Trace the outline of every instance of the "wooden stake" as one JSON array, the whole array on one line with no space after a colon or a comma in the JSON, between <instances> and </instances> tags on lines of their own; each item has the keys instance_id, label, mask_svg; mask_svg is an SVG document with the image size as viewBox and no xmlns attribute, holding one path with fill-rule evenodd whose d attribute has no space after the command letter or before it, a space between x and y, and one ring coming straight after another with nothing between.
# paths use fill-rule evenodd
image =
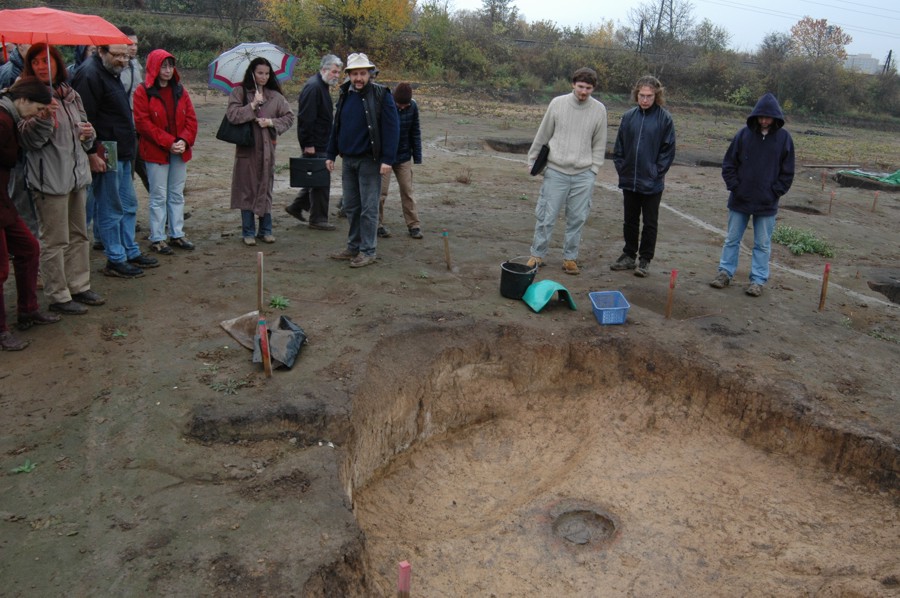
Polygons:
<instances>
[{"instance_id":1,"label":"wooden stake","mask_svg":"<svg viewBox=\"0 0 900 598\"><path fill-rule=\"evenodd\" d=\"M674 295L674 291L678 272L676 268L671 271L668 295L666 304L665 309L665 318L668 319L671 317L671 313L673 305Z\"/></svg>"},{"instance_id":2,"label":"wooden stake","mask_svg":"<svg viewBox=\"0 0 900 598\"><path fill-rule=\"evenodd\" d=\"M397 598L410 598L411 573L411 565L406 561L401 561L398 566L398 575Z\"/></svg>"},{"instance_id":3,"label":"wooden stake","mask_svg":"<svg viewBox=\"0 0 900 598\"><path fill-rule=\"evenodd\" d=\"M829 201L828 215L830 215L832 210L832 205L835 197L835 193L833 190L831 193L830 203Z\"/></svg>"},{"instance_id":4,"label":"wooden stake","mask_svg":"<svg viewBox=\"0 0 900 598\"><path fill-rule=\"evenodd\" d=\"M263 268L264 256L263 252L257 252L257 288L258 310L258 326L257 331L260 336L260 349L265 373L266 377L272 377L272 369L271 356L268 339L267 325L263 310L263 298L264 294L263 275Z\"/></svg>"},{"instance_id":5,"label":"wooden stake","mask_svg":"<svg viewBox=\"0 0 900 598\"><path fill-rule=\"evenodd\" d=\"M830 262L825 264L824 272L821 289L818 311L823 311L826 299L828 283L830 271Z\"/></svg>"},{"instance_id":6,"label":"wooden stake","mask_svg":"<svg viewBox=\"0 0 900 598\"><path fill-rule=\"evenodd\" d=\"M445 259L448 270L452 270L450 253L449 242L449 238L447 229L443 229L442 235L443 239Z\"/></svg>"},{"instance_id":7,"label":"wooden stake","mask_svg":"<svg viewBox=\"0 0 900 598\"><path fill-rule=\"evenodd\" d=\"M825 188L827 170L823 170L821 173L821 186L823 192Z\"/></svg>"},{"instance_id":8,"label":"wooden stake","mask_svg":"<svg viewBox=\"0 0 900 598\"><path fill-rule=\"evenodd\" d=\"M877 202L879 194L879 191L875 191L874 196L874 198L871 210L873 212L877 211L876 210Z\"/></svg>"}]
</instances>

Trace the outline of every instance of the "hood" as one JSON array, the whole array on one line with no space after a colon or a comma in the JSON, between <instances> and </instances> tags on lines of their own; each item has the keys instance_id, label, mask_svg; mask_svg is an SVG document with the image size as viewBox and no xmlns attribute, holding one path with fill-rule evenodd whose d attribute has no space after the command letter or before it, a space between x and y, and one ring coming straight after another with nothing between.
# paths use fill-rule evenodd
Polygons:
<instances>
[{"instance_id":1,"label":"hood","mask_svg":"<svg viewBox=\"0 0 900 598\"><path fill-rule=\"evenodd\" d=\"M167 51L162 49L158 49L151 51L147 58L145 70L145 86L150 87L155 85L160 69L162 63L165 59L170 58L175 62L175 57ZM180 83L180 75L175 67L172 82L175 83Z\"/></svg>"},{"instance_id":2,"label":"hood","mask_svg":"<svg viewBox=\"0 0 900 598\"><path fill-rule=\"evenodd\" d=\"M17 109L12 99L6 95L2 95L0 98L0 108L1 108L8 112L17 126L21 118Z\"/></svg>"},{"instance_id":3,"label":"hood","mask_svg":"<svg viewBox=\"0 0 900 598\"><path fill-rule=\"evenodd\" d=\"M76 45L74 52L74 64L77 66L82 64L86 58L86 54L88 46L86 45Z\"/></svg>"},{"instance_id":4,"label":"hood","mask_svg":"<svg viewBox=\"0 0 900 598\"><path fill-rule=\"evenodd\" d=\"M772 117L774 120L774 128L779 129L784 126L784 115L780 106L776 98L771 92L768 92L760 97L753 110L747 118L747 126L752 129L755 129L755 118L761 116Z\"/></svg>"}]
</instances>

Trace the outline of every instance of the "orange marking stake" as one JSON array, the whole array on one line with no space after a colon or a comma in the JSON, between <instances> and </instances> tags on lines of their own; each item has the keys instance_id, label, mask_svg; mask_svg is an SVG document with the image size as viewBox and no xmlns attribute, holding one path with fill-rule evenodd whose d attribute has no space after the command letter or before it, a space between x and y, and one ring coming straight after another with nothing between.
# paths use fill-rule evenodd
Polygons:
<instances>
[{"instance_id":1,"label":"orange marking stake","mask_svg":"<svg viewBox=\"0 0 900 598\"><path fill-rule=\"evenodd\" d=\"M822 284L821 289L818 311L823 311L825 304L827 292L828 283L830 272L830 263L826 263L825 266Z\"/></svg>"},{"instance_id":2,"label":"orange marking stake","mask_svg":"<svg viewBox=\"0 0 900 598\"><path fill-rule=\"evenodd\" d=\"M448 270L452 270L449 245L449 234L447 229L443 229L442 235L443 239L445 259Z\"/></svg>"},{"instance_id":3,"label":"orange marking stake","mask_svg":"<svg viewBox=\"0 0 900 598\"><path fill-rule=\"evenodd\" d=\"M665 318L668 319L671 317L671 313L673 305L674 297L674 291L676 284L677 276L678 272L676 268L671 271L668 295L665 310Z\"/></svg>"},{"instance_id":4,"label":"orange marking stake","mask_svg":"<svg viewBox=\"0 0 900 598\"><path fill-rule=\"evenodd\" d=\"M398 598L410 598L411 571L411 565L406 561L401 561L398 566L398 583L397 594Z\"/></svg>"},{"instance_id":5,"label":"orange marking stake","mask_svg":"<svg viewBox=\"0 0 900 598\"><path fill-rule=\"evenodd\" d=\"M264 256L263 252L257 252L257 285L258 313L259 315L257 331L260 336L260 349L262 356L263 364L266 377L272 377L272 370L271 357L268 340L267 325L263 312L263 264Z\"/></svg>"},{"instance_id":6,"label":"orange marking stake","mask_svg":"<svg viewBox=\"0 0 900 598\"><path fill-rule=\"evenodd\" d=\"M873 212L877 211L876 210L877 202L879 194L879 191L875 191L874 196L874 198L871 210Z\"/></svg>"}]
</instances>

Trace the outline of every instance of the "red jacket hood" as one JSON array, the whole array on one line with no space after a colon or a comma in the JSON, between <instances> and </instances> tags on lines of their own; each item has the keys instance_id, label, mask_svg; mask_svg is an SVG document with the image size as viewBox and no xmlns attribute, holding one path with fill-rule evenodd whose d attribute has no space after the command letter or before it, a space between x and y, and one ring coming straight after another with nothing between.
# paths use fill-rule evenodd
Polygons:
<instances>
[{"instance_id":1,"label":"red jacket hood","mask_svg":"<svg viewBox=\"0 0 900 598\"><path fill-rule=\"evenodd\" d=\"M156 49L149 54L147 59L145 71L145 86L150 87L155 86L162 62L169 57L175 62L175 57L167 51L162 49ZM174 83L180 82L180 76L176 67L171 81Z\"/></svg>"}]
</instances>

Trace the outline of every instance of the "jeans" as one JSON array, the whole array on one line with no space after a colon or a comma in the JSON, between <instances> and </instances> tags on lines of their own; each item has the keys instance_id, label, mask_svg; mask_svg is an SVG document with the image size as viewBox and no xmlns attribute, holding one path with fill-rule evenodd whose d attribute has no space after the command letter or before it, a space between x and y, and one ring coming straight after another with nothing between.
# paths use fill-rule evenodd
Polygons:
<instances>
[{"instance_id":1,"label":"jeans","mask_svg":"<svg viewBox=\"0 0 900 598\"><path fill-rule=\"evenodd\" d=\"M729 210L728 227L726 239L722 251L719 267L719 271L725 271L729 276L733 277L737 269L739 257L741 240L751 218L753 222L754 243L752 252L750 282L764 286L769 277L769 262L771 251L771 239L775 224L776 216L765 216L751 215Z\"/></svg>"},{"instance_id":2,"label":"jeans","mask_svg":"<svg viewBox=\"0 0 900 598\"><path fill-rule=\"evenodd\" d=\"M596 175L590 170L574 175L565 174L548 167L544 173L544 179L535 211L537 219L531 251L531 255L542 258L547 255L552 230L561 211L565 207L566 228L563 251L564 260L577 260L582 230L590 211L592 200L592 193Z\"/></svg>"},{"instance_id":3,"label":"jeans","mask_svg":"<svg viewBox=\"0 0 900 598\"><path fill-rule=\"evenodd\" d=\"M256 216L252 210L241 210L242 226L242 237L246 238L261 237L272 235L272 217L271 213L266 213L265 215L258 218L259 227L257 233L256 222Z\"/></svg>"},{"instance_id":4,"label":"jeans","mask_svg":"<svg viewBox=\"0 0 900 598\"><path fill-rule=\"evenodd\" d=\"M622 252L632 258L639 256L642 261L651 262L654 256L657 237L659 208L662 193L650 194L642 194L627 190L623 190L624 200L624 216L623 233L625 244ZM641 233L641 218L643 214L643 232Z\"/></svg>"},{"instance_id":5,"label":"jeans","mask_svg":"<svg viewBox=\"0 0 900 598\"><path fill-rule=\"evenodd\" d=\"M37 294L37 279L39 267L40 245L38 240L34 237L21 217L17 217L15 222L4 228L0 228L0 332L8 330L6 318L3 287L9 275L10 253L13 257L17 294L17 310L19 314L31 313L39 309Z\"/></svg>"},{"instance_id":6,"label":"jeans","mask_svg":"<svg viewBox=\"0 0 900 598\"><path fill-rule=\"evenodd\" d=\"M131 161L117 161L118 170L101 173L94 173L92 187L94 198L94 209L96 222L107 258L110 262L121 263L141 256L141 251L135 240L135 232L137 201L132 182Z\"/></svg>"},{"instance_id":7,"label":"jeans","mask_svg":"<svg viewBox=\"0 0 900 598\"><path fill-rule=\"evenodd\" d=\"M419 228L420 224L418 219L415 200L413 196L412 179L412 160L409 160L392 166L392 170L397 179L399 187L403 214L408 229ZM391 177L390 173L382 175L379 209L379 225L383 225L384 204L388 194Z\"/></svg>"},{"instance_id":8,"label":"jeans","mask_svg":"<svg viewBox=\"0 0 900 598\"><path fill-rule=\"evenodd\" d=\"M149 185L149 210L150 232L149 241L154 242L166 240L165 224L168 219L168 236L175 238L184 237L183 227L184 223L184 197L183 192L186 179L186 165L180 155L170 154L170 164L145 163Z\"/></svg>"},{"instance_id":9,"label":"jeans","mask_svg":"<svg viewBox=\"0 0 900 598\"><path fill-rule=\"evenodd\" d=\"M349 229L347 248L351 253L361 253L367 256L375 256L376 250L379 204L381 184L380 163L371 157L350 157L344 156L342 162L343 208L348 219Z\"/></svg>"}]
</instances>

